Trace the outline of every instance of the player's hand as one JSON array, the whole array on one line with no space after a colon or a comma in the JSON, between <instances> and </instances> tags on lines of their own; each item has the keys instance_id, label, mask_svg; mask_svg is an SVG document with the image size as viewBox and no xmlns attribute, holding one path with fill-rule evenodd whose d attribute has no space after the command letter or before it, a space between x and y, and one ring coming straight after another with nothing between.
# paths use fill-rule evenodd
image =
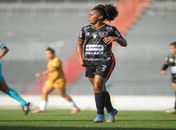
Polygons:
<instances>
[{"instance_id":1,"label":"player's hand","mask_svg":"<svg viewBox=\"0 0 176 130\"><path fill-rule=\"evenodd\" d=\"M40 73L36 73L35 76L37 78L42 76L42 74Z\"/></svg>"},{"instance_id":2,"label":"player's hand","mask_svg":"<svg viewBox=\"0 0 176 130\"><path fill-rule=\"evenodd\" d=\"M167 72L163 70L162 71L161 69L160 74L165 74Z\"/></svg>"},{"instance_id":3,"label":"player's hand","mask_svg":"<svg viewBox=\"0 0 176 130\"><path fill-rule=\"evenodd\" d=\"M107 44L111 44L116 41L116 37L108 36L109 37L104 37L103 41Z\"/></svg>"}]
</instances>

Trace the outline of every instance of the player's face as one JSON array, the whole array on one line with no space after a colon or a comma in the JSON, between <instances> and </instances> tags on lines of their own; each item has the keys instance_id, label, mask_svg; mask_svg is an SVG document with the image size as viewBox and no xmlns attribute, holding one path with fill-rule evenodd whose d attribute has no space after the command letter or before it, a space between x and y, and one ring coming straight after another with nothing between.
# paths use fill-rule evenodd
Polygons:
<instances>
[{"instance_id":1,"label":"player's face","mask_svg":"<svg viewBox=\"0 0 176 130\"><path fill-rule=\"evenodd\" d=\"M94 25L99 21L103 18L102 17L99 12L95 10L91 10L88 15L88 20L90 24Z\"/></svg>"},{"instance_id":2,"label":"player's face","mask_svg":"<svg viewBox=\"0 0 176 130\"><path fill-rule=\"evenodd\" d=\"M52 53L49 51L45 51L45 55L46 59L50 60L51 59L54 57L53 53Z\"/></svg>"},{"instance_id":3,"label":"player's face","mask_svg":"<svg viewBox=\"0 0 176 130\"><path fill-rule=\"evenodd\" d=\"M174 46L170 46L170 50L171 54L176 55L176 47Z\"/></svg>"}]
</instances>

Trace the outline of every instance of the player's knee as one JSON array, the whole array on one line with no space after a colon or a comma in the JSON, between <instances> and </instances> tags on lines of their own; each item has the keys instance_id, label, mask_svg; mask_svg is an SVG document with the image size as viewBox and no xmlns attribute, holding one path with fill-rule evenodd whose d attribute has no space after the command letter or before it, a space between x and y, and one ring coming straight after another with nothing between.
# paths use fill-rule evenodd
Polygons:
<instances>
[{"instance_id":1,"label":"player's knee","mask_svg":"<svg viewBox=\"0 0 176 130\"><path fill-rule=\"evenodd\" d=\"M60 93L60 96L64 98L68 96L67 95L63 93Z\"/></svg>"},{"instance_id":2,"label":"player's knee","mask_svg":"<svg viewBox=\"0 0 176 130\"><path fill-rule=\"evenodd\" d=\"M42 91L42 95L45 96L47 95L47 91L43 90Z\"/></svg>"},{"instance_id":3,"label":"player's knee","mask_svg":"<svg viewBox=\"0 0 176 130\"><path fill-rule=\"evenodd\" d=\"M103 90L102 86L101 86L97 84L95 84L93 88L94 90L94 92L99 92L103 91Z\"/></svg>"}]
</instances>

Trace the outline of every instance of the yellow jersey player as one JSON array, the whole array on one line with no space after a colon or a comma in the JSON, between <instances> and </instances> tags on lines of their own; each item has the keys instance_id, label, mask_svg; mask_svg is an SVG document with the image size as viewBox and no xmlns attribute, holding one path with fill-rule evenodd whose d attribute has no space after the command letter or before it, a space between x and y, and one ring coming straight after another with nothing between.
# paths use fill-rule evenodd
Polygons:
<instances>
[{"instance_id":1,"label":"yellow jersey player","mask_svg":"<svg viewBox=\"0 0 176 130\"><path fill-rule=\"evenodd\" d=\"M36 113L45 112L46 110L48 98L49 93L50 93L55 89L58 93L61 96L69 102L72 107L71 111L69 112L74 113L80 112L78 111L80 110L77 106L71 97L66 94L66 88L65 90L66 82L64 75L64 72L63 72L61 60L55 55L55 50L52 48L48 47L45 52L46 59L48 60L47 70L41 73L37 73L36 76L36 77L47 76L47 79L43 88L42 89L41 100L39 109L35 110L34 113Z\"/></svg>"}]
</instances>

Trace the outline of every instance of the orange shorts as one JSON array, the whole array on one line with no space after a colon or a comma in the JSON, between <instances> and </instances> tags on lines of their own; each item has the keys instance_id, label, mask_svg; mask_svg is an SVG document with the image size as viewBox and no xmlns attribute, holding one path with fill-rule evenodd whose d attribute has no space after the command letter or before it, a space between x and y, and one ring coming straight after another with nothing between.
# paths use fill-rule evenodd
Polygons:
<instances>
[{"instance_id":1,"label":"orange shorts","mask_svg":"<svg viewBox=\"0 0 176 130\"><path fill-rule=\"evenodd\" d=\"M66 83L65 80L66 79L58 79L54 81L48 79L47 81L46 79L45 86L52 87L56 89L61 88L65 88Z\"/></svg>"}]
</instances>

